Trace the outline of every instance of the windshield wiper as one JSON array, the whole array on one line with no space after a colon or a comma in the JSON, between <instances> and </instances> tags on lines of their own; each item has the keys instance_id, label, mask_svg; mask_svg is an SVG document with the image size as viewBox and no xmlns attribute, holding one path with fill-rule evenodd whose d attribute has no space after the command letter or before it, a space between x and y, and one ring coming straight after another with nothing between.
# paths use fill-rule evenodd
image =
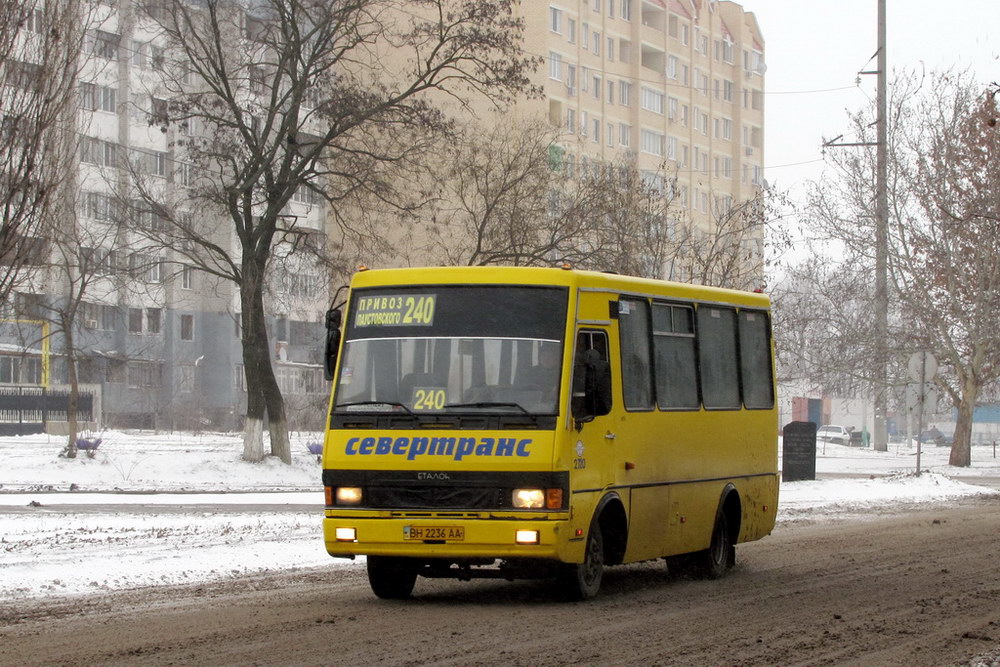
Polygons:
<instances>
[{"instance_id":1,"label":"windshield wiper","mask_svg":"<svg viewBox=\"0 0 1000 667\"><path fill-rule=\"evenodd\" d=\"M477 402L461 403L445 404L444 409L452 408L475 407L479 408L500 407L510 407L517 408L525 414L531 416L532 414L522 406L515 402L500 402L481 401Z\"/></svg>"},{"instance_id":2,"label":"windshield wiper","mask_svg":"<svg viewBox=\"0 0 1000 667\"><path fill-rule=\"evenodd\" d=\"M414 415L414 413L405 405L403 403L391 401L378 401L371 400L367 401L361 401L341 403L334 406L335 409L343 408L347 408L355 406L376 405L385 405L402 408L408 415Z\"/></svg>"}]
</instances>

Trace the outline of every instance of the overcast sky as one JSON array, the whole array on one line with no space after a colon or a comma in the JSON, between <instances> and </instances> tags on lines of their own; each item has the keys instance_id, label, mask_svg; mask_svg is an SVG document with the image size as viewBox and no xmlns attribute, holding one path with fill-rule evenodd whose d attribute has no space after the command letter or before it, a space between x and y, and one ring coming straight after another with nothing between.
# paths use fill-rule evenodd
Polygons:
<instances>
[{"instance_id":1,"label":"overcast sky","mask_svg":"<svg viewBox=\"0 0 1000 667\"><path fill-rule=\"evenodd\" d=\"M847 127L845 111L859 109L875 98L876 76L862 76L859 88L855 83L859 70L877 70L875 55L877 47L877 0L740 0L745 10L755 14L765 39L766 76L765 141L766 178L781 189L795 188L807 179L817 179L822 170L821 141L841 134ZM910 69L942 70L955 66L971 69L976 79L986 83L1000 80L1000 0L887 0L887 53L889 70ZM832 92L806 92L842 88Z\"/></svg>"}]
</instances>

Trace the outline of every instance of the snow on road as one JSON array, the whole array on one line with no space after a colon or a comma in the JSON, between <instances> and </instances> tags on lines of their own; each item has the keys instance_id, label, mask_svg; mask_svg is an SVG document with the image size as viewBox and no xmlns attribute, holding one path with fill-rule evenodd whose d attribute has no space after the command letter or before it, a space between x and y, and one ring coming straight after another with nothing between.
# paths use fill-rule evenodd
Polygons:
<instances>
[{"instance_id":1,"label":"snow on road","mask_svg":"<svg viewBox=\"0 0 1000 667\"><path fill-rule=\"evenodd\" d=\"M114 432L101 434L102 442L94 458L60 459L63 439L44 435L0 439L0 604L21 599L217 579L267 570L345 564L326 555L321 538L322 494L319 463L305 445L321 440L317 434L293 434L293 466L285 466L273 459L255 465L240 460L241 436L229 434L162 434ZM849 473L873 478L820 480L782 483L778 522L835 517L903 504L928 503L997 491L960 482L961 477L1000 478L1000 464L989 447L974 447L972 468L958 470L947 465L948 448L928 448L922 455L923 476L914 477L915 449L894 444L886 453L819 443L817 473ZM261 505L255 512L225 506Z\"/></svg>"}]
</instances>

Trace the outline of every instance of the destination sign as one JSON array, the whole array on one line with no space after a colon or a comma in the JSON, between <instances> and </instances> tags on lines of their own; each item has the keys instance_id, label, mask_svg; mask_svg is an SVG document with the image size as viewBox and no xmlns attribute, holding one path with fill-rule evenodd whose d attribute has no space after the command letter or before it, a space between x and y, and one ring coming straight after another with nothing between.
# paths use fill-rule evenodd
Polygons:
<instances>
[{"instance_id":1,"label":"destination sign","mask_svg":"<svg viewBox=\"0 0 1000 667\"><path fill-rule=\"evenodd\" d=\"M429 326L433 324L436 301L436 294L417 294L415 295L384 295L359 297L355 309L355 327Z\"/></svg>"}]
</instances>

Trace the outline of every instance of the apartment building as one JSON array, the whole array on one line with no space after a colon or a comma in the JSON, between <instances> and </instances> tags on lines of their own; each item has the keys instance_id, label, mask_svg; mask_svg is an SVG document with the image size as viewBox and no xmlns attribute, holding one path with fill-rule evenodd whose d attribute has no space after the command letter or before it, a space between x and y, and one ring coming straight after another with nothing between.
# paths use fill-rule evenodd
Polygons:
<instances>
[{"instance_id":1,"label":"apartment building","mask_svg":"<svg viewBox=\"0 0 1000 667\"><path fill-rule=\"evenodd\" d=\"M129 195L141 179L144 189L162 193L194 227L206 230L220 246L238 254L232 221L207 212L186 194L197 178L197 170L180 147L200 131L195 122L171 123L164 121L171 94L159 73L173 66L151 20L130 1L95 4L84 52L79 88L79 160L70 198L62 212L63 248L50 239L0 314L0 385L61 387L68 383L64 333L58 320L75 288L87 281L72 331L80 382L84 389L97 395L102 414L96 416L104 426L143 428L238 428L245 408L245 385L240 334L240 297L235 285L189 266L182 239L173 246L149 242L149 231L164 223L153 207ZM268 328L276 375L285 397L291 428L320 426L328 391L319 362L323 313L328 305L327 278L320 270L302 261L294 270L278 271L268 291ZM287 213L299 229L322 235L325 218L323 202L308 192L290 202ZM44 346L39 341L43 328L53 334Z\"/></svg>"},{"instance_id":2,"label":"apartment building","mask_svg":"<svg viewBox=\"0 0 1000 667\"><path fill-rule=\"evenodd\" d=\"M706 0L555 0L523 4L527 23L526 49L546 58L544 81L546 113L552 124L562 127L567 160L585 166L590 159L608 162L627 161L636 164L647 181L661 187L692 226L693 234L707 234L735 204L755 197L763 185L764 41L754 15L733 2ZM760 235L750 241L752 252L763 253ZM683 275L664 266L665 277L684 279Z\"/></svg>"},{"instance_id":3,"label":"apartment building","mask_svg":"<svg viewBox=\"0 0 1000 667\"><path fill-rule=\"evenodd\" d=\"M66 384L65 338L54 321L86 264L92 273L73 328L81 383L98 395L104 424L119 427L238 427L245 403L238 292L234 284L186 266L184 247L149 244L147 232L161 224L156 211L127 196L137 180L175 202L195 226L212 231L219 246L236 249L231 223L185 201L199 174L181 147L204 130L195 123L165 122L172 92L162 85L161 71L175 65L151 23L131 0L97 4L86 46L79 90L80 148L73 196L63 222L79 251L70 261L50 245L0 314L0 385ZM520 4L526 20L524 50L546 59L536 78L545 90L544 99L520 102L516 116L542 116L561 129L566 164L582 168L590 162L629 161L674 200L680 220L707 235L728 207L757 195L762 184L764 43L753 15L735 3L704 0L526 0ZM268 321L275 371L286 399L292 428L315 426L321 422L327 389L319 363L322 313L329 303L327 275L304 261L277 273L268 293ZM323 202L306 192L292 200L286 215L300 228L322 237L330 223ZM684 280L683 267L664 266L664 276ZM44 347L39 339L45 321L53 336ZM426 258L404 257L402 263L426 263Z\"/></svg>"}]
</instances>

